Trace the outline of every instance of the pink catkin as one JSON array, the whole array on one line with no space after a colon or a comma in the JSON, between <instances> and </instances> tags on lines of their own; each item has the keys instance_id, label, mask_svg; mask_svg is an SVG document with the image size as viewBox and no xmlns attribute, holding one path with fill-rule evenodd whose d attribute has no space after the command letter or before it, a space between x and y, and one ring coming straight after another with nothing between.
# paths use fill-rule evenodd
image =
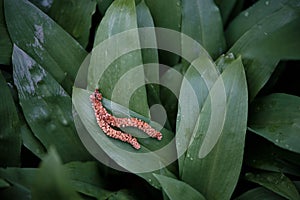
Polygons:
<instances>
[{"instance_id":1,"label":"pink catkin","mask_svg":"<svg viewBox=\"0 0 300 200\"><path fill-rule=\"evenodd\" d=\"M124 127L135 127L143 131L151 137L160 140L162 139L162 134L154 129L148 124L139 119L135 118L119 118L115 117L108 113L101 103L102 97L101 93L96 89L94 93L90 96L90 99L92 103L95 114L96 119L99 126L107 136L126 142L130 144L135 148L138 149L140 148L140 144L138 143L137 139L132 136L133 135L116 130L115 130L110 126L114 126L119 128Z\"/></svg>"}]
</instances>

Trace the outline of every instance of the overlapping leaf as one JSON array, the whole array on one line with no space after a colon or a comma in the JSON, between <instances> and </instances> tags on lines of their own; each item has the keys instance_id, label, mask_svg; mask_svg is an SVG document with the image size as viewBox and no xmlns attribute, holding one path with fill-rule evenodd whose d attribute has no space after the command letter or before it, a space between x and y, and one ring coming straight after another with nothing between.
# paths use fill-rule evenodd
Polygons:
<instances>
[{"instance_id":1,"label":"overlapping leaf","mask_svg":"<svg viewBox=\"0 0 300 200\"><path fill-rule=\"evenodd\" d=\"M145 0L146 3L149 8L154 21L155 26L157 27L161 27L177 31L180 31L181 27L181 1L179 0L163 0L165 1L157 0ZM164 63L170 66L176 65L179 60L179 56L178 55L170 54L169 52L163 51L165 52L160 52L160 63ZM179 37L177 38L168 38L165 40L163 42L177 49L180 49L180 39Z\"/></svg>"},{"instance_id":2,"label":"overlapping leaf","mask_svg":"<svg viewBox=\"0 0 300 200\"><path fill-rule=\"evenodd\" d=\"M252 107L249 120L249 126L251 130L267 139L277 145L285 149L295 152L300 153L300 133L300 111L300 98L296 96L278 93L261 98L256 99L251 106Z\"/></svg>"},{"instance_id":3,"label":"overlapping leaf","mask_svg":"<svg viewBox=\"0 0 300 200\"><path fill-rule=\"evenodd\" d=\"M182 165L182 172L181 176L182 180L189 184L202 193L207 199L218 198L229 199L237 183L242 164L245 135L246 131L247 113L247 88L245 76L240 57L229 64L210 89L209 96L203 104L203 108L198 114L196 124L191 130L184 130L188 133L191 132L192 136L188 147L186 156ZM217 100L225 97L225 102ZM187 134L185 133L177 132L179 134ZM184 106L190 103L186 102Z\"/></svg>"},{"instance_id":4,"label":"overlapping leaf","mask_svg":"<svg viewBox=\"0 0 300 200\"><path fill-rule=\"evenodd\" d=\"M48 15L54 19L58 24L64 28L64 30L71 34L83 47L86 47L89 41L90 30L92 23L92 15L94 14L96 7L96 1L92 0L77 0L76 3L71 1L65 0L54 0L50 10L48 11Z\"/></svg>"},{"instance_id":5,"label":"overlapping leaf","mask_svg":"<svg viewBox=\"0 0 300 200\"><path fill-rule=\"evenodd\" d=\"M140 48L139 35L137 28L137 21L135 4L134 0L118 0L113 2L107 11L98 28L94 44L94 49L91 58L91 63L89 67L88 84L88 88L92 90L99 88L105 97L125 106L129 106L130 109L143 115L148 116L147 94L146 93L144 74L144 69L142 66L142 57Z\"/></svg>"},{"instance_id":6,"label":"overlapping leaf","mask_svg":"<svg viewBox=\"0 0 300 200\"><path fill-rule=\"evenodd\" d=\"M65 31L59 26L48 16L28 1L24 0L4 0L5 17L9 33L13 43L17 45L35 60L39 63L63 86L66 91L70 92L78 69L86 55L87 55L84 49Z\"/></svg>"},{"instance_id":7,"label":"overlapping leaf","mask_svg":"<svg viewBox=\"0 0 300 200\"><path fill-rule=\"evenodd\" d=\"M249 8L239 15L231 24L226 32L227 40L233 45L229 51L237 55L242 55L243 61L245 68L248 82L250 98L252 100L266 83L275 69L278 63L282 59L300 59L300 52L298 47L300 44L300 40L298 36L300 35L300 7L298 1L294 1L260 1L255 8Z\"/></svg>"},{"instance_id":8,"label":"overlapping leaf","mask_svg":"<svg viewBox=\"0 0 300 200\"><path fill-rule=\"evenodd\" d=\"M274 172L262 172L260 173L247 173L246 175L246 179L253 182L257 183L282 196L288 199L295 200L300 199L299 194L295 186L291 180L283 174Z\"/></svg>"},{"instance_id":9,"label":"overlapping leaf","mask_svg":"<svg viewBox=\"0 0 300 200\"><path fill-rule=\"evenodd\" d=\"M84 160L91 159L87 151L86 151L78 137L73 123L72 114L72 108L71 99L59 84L54 80L50 74L46 71L34 60L18 47L14 45L13 58L13 68L14 82L18 90L19 98L21 106L26 119L31 129L35 135L47 149L52 145L56 147L64 162L75 160Z\"/></svg>"},{"instance_id":10,"label":"overlapping leaf","mask_svg":"<svg viewBox=\"0 0 300 200\"><path fill-rule=\"evenodd\" d=\"M162 186L164 192L166 193L170 200L179 200L183 199L196 200L205 200L205 199L202 194L201 194L196 190L186 183L179 180L161 175L159 175L155 174L154 176L156 177Z\"/></svg>"},{"instance_id":11,"label":"overlapping leaf","mask_svg":"<svg viewBox=\"0 0 300 200\"><path fill-rule=\"evenodd\" d=\"M202 45L211 56L215 59L224 51L225 47L225 41L221 16L218 8L215 4L213 0L205 1L198 0L194 1L184 0L182 2L182 30L181 28L182 33L186 34L194 39ZM182 51L191 51L190 47L184 43L182 45ZM195 51L194 50L195 58L198 57L199 52Z\"/></svg>"}]
</instances>

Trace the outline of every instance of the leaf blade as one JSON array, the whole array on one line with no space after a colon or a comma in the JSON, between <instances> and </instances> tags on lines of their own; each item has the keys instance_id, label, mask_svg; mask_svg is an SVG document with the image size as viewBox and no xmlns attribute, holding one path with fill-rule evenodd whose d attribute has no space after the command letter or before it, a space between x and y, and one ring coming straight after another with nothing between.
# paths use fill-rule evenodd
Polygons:
<instances>
[{"instance_id":1,"label":"leaf blade","mask_svg":"<svg viewBox=\"0 0 300 200\"><path fill-rule=\"evenodd\" d=\"M80 65L87 54L85 50L68 34L50 18L44 13L28 1L22 0L4 0L5 16L9 34L13 43L14 43L22 49L35 60L40 64L60 83L61 83L66 91L71 92L71 89L76 76L77 71Z\"/></svg>"},{"instance_id":2,"label":"leaf blade","mask_svg":"<svg viewBox=\"0 0 300 200\"><path fill-rule=\"evenodd\" d=\"M74 160L86 160L90 159L90 156L82 145L78 137L73 123L71 101L70 97L63 89L53 78L50 74L43 69L36 61L29 57L26 53L16 46L14 46L13 55L13 70L14 82L18 90L19 99L24 114L27 121L35 135L48 150L52 144L55 146L60 154L64 162Z\"/></svg>"}]
</instances>

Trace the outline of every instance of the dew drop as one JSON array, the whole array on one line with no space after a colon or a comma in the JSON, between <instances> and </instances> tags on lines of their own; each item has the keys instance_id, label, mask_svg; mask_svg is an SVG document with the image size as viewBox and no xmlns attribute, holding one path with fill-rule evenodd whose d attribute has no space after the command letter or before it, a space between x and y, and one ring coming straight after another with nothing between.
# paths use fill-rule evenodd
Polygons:
<instances>
[{"instance_id":1,"label":"dew drop","mask_svg":"<svg viewBox=\"0 0 300 200\"><path fill-rule=\"evenodd\" d=\"M62 119L61 122L64 126L67 126L68 125L68 121L66 119Z\"/></svg>"},{"instance_id":2,"label":"dew drop","mask_svg":"<svg viewBox=\"0 0 300 200\"><path fill-rule=\"evenodd\" d=\"M148 179L148 182L152 182L152 180L150 179Z\"/></svg>"},{"instance_id":3,"label":"dew drop","mask_svg":"<svg viewBox=\"0 0 300 200\"><path fill-rule=\"evenodd\" d=\"M249 15L249 12L245 12L244 15L246 17L250 16Z\"/></svg>"},{"instance_id":4,"label":"dew drop","mask_svg":"<svg viewBox=\"0 0 300 200\"><path fill-rule=\"evenodd\" d=\"M264 32L264 35L268 35L268 33L266 32Z\"/></svg>"},{"instance_id":5,"label":"dew drop","mask_svg":"<svg viewBox=\"0 0 300 200\"><path fill-rule=\"evenodd\" d=\"M278 143L279 141L279 139L276 139L275 142Z\"/></svg>"},{"instance_id":6,"label":"dew drop","mask_svg":"<svg viewBox=\"0 0 300 200\"><path fill-rule=\"evenodd\" d=\"M190 158L190 154L187 154L187 158Z\"/></svg>"},{"instance_id":7,"label":"dew drop","mask_svg":"<svg viewBox=\"0 0 300 200\"><path fill-rule=\"evenodd\" d=\"M269 1L265 1L265 5L268 6L269 5Z\"/></svg>"},{"instance_id":8,"label":"dew drop","mask_svg":"<svg viewBox=\"0 0 300 200\"><path fill-rule=\"evenodd\" d=\"M190 157L190 160L193 161L194 160L193 157Z\"/></svg>"}]
</instances>

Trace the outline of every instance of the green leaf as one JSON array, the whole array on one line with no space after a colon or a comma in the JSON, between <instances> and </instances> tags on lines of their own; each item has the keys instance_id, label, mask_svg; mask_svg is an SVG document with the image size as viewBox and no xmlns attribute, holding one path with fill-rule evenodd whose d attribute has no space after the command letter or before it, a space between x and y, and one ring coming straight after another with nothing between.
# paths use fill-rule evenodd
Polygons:
<instances>
[{"instance_id":1,"label":"green leaf","mask_svg":"<svg viewBox=\"0 0 300 200\"><path fill-rule=\"evenodd\" d=\"M14 82L18 90L20 104L26 119L31 129L44 146L48 149L51 145L55 147L61 156L64 162L75 160L86 160L91 158L79 139L75 129L72 117L72 106L70 97L53 78L50 74L43 69L39 64L18 47L14 45L13 56L13 70Z\"/></svg>"},{"instance_id":2,"label":"green leaf","mask_svg":"<svg viewBox=\"0 0 300 200\"><path fill-rule=\"evenodd\" d=\"M140 48L139 35L137 28L137 18L134 0L117 0L112 3L101 22L96 34L93 53L92 53L88 77L88 89L93 90L98 87L105 97L125 106L129 105L130 109L147 117L149 115L148 110L146 89L145 86L144 69L142 66L142 57ZM120 35L115 36L115 35L124 31L128 31ZM121 55L126 51L125 55ZM133 50L132 53L128 51Z\"/></svg>"},{"instance_id":3,"label":"green leaf","mask_svg":"<svg viewBox=\"0 0 300 200\"><path fill-rule=\"evenodd\" d=\"M47 156L43 160L40 166L40 170L37 173L32 188L32 199L47 199L51 200L56 199L73 199L77 200L81 199L80 197L71 186L71 185L68 181L68 176L64 169L60 159L56 151L51 148Z\"/></svg>"},{"instance_id":4,"label":"green leaf","mask_svg":"<svg viewBox=\"0 0 300 200\"><path fill-rule=\"evenodd\" d=\"M192 1L186 0L182 0L182 33L186 34L194 39L202 45L214 59L218 57L224 50L226 45L224 36L223 27L221 16L218 8L215 4L213 0L205 1L200 0ZM186 48L192 48L184 43L182 45L182 51L186 51L185 47ZM198 57L199 52L194 51L195 57Z\"/></svg>"},{"instance_id":5,"label":"green leaf","mask_svg":"<svg viewBox=\"0 0 300 200\"><path fill-rule=\"evenodd\" d=\"M247 86L241 58L238 58L229 64L210 90L209 95L210 98L207 98L199 115L197 123L192 132L193 134L183 165L182 175L181 176L182 180L189 184L202 193L207 199L230 199L238 180L242 164L244 144L246 130L248 102L247 93Z\"/></svg>"},{"instance_id":6,"label":"green leaf","mask_svg":"<svg viewBox=\"0 0 300 200\"><path fill-rule=\"evenodd\" d=\"M242 194L242 195L235 199L236 200L251 200L256 199L273 200L285 200L285 198L281 197L280 196L276 194L271 191L261 187L257 187L259 188L252 189Z\"/></svg>"},{"instance_id":7,"label":"green leaf","mask_svg":"<svg viewBox=\"0 0 300 200\"><path fill-rule=\"evenodd\" d=\"M78 192L82 193L82 194L97 198L98 199L106 199L112 192L103 189L104 184L100 174L99 165L95 162L84 162L86 163L78 162L71 162L64 165L64 168L69 176L71 180L70 184L71 184L74 189Z\"/></svg>"},{"instance_id":8,"label":"green leaf","mask_svg":"<svg viewBox=\"0 0 300 200\"><path fill-rule=\"evenodd\" d=\"M252 13L252 10L246 10L238 16L236 20L240 18L247 18L251 21L245 31L234 44L228 52L232 52L236 55L242 55L244 65L247 77L250 97L251 101L266 83L272 74L279 61L283 59L300 59L300 52L298 46L300 46L300 40L298 36L300 35L300 5L295 1L288 1L287 5L282 5L277 9L272 8L270 12L265 9L261 10L262 14L256 14L256 12ZM232 28L228 29L227 34L227 39L231 41L230 37L235 34L235 30L240 29L244 23L242 19L240 22L234 23ZM265 7L274 3L273 1L262 1L269 4L263 6Z\"/></svg>"},{"instance_id":9,"label":"green leaf","mask_svg":"<svg viewBox=\"0 0 300 200\"><path fill-rule=\"evenodd\" d=\"M11 62L12 49L12 45L7 29L5 22L4 13L3 3L4 4L3 0L0 0L0 36L1 34L0 41L0 64L7 65L9 65Z\"/></svg>"},{"instance_id":10,"label":"green leaf","mask_svg":"<svg viewBox=\"0 0 300 200\"><path fill-rule=\"evenodd\" d=\"M36 178L36 174L38 170L39 169L33 168L19 168L11 167L9 168L5 168L7 169L0 168L0 176L4 178L6 180L10 182L15 183L21 185L29 190L32 188L33 183Z\"/></svg>"},{"instance_id":11,"label":"green leaf","mask_svg":"<svg viewBox=\"0 0 300 200\"><path fill-rule=\"evenodd\" d=\"M143 37L144 35L143 33L139 35L140 37L139 41L140 41L142 49L141 54L142 52L142 57L144 65L145 79L146 83L151 83L146 86L148 97L148 101L149 105L154 105L152 104L160 103L159 94L159 86L154 84L159 84L159 68L158 53L156 49L144 49L142 48L148 44L146 43L153 43L153 46L157 46L156 42L156 38L155 31L153 28L153 32L147 34L147 38ZM154 27L154 25L153 20L148 7L147 6L144 1L142 1L137 5L136 9L137 15L137 23L139 28L148 27Z\"/></svg>"},{"instance_id":12,"label":"green leaf","mask_svg":"<svg viewBox=\"0 0 300 200\"><path fill-rule=\"evenodd\" d=\"M155 27L160 27L169 29L177 31L181 31L181 1L179 0L163 0L165 1L157 0L145 0L146 3L149 8L154 21ZM178 55L171 54L168 52L160 52L160 63L163 63L169 65L167 66L172 66L178 63L179 59ZM166 40L162 41L168 46L171 47L171 46L177 49L181 49L180 44L180 38L173 38L170 40Z\"/></svg>"},{"instance_id":13,"label":"green leaf","mask_svg":"<svg viewBox=\"0 0 300 200\"><path fill-rule=\"evenodd\" d=\"M265 18L277 12L284 7L297 1L298 0L274 0L270 1L266 0L260 0L253 4L252 6L240 13L241 14L231 21L227 29L226 30L226 37L227 41L230 46L232 45L241 37L254 26ZM227 2L225 1L220 2L227 5L225 6L229 6L230 5L225 3Z\"/></svg>"},{"instance_id":14,"label":"green leaf","mask_svg":"<svg viewBox=\"0 0 300 200\"><path fill-rule=\"evenodd\" d=\"M84 47L86 47L89 41L90 30L92 21L92 16L95 12L96 6L96 1L92 0L78 0L74 2L67 0L54 0L52 5L48 13L51 18L52 18L62 27L69 33Z\"/></svg>"},{"instance_id":15,"label":"green leaf","mask_svg":"<svg viewBox=\"0 0 300 200\"><path fill-rule=\"evenodd\" d=\"M46 152L46 150L42 143L35 137L33 133L25 122L21 126L21 133L22 137L23 145L39 158L41 158L45 156Z\"/></svg>"},{"instance_id":16,"label":"green leaf","mask_svg":"<svg viewBox=\"0 0 300 200\"><path fill-rule=\"evenodd\" d=\"M282 173L270 172L263 172L259 173L246 173L246 179L252 182L257 183L270 190L288 199L294 200L298 200L300 197L298 192L295 186L291 180L283 174Z\"/></svg>"},{"instance_id":17,"label":"green leaf","mask_svg":"<svg viewBox=\"0 0 300 200\"><path fill-rule=\"evenodd\" d=\"M119 105L103 98L103 105L107 110L120 117L136 117L148 123L163 134L163 139L160 141L150 138L140 138L138 139L141 145L141 149L137 150L133 149L129 144L108 137L99 127L96 121L94 113L89 98L92 92L74 87L73 92L73 98L72 98L74 107L77 112L79 117L87 131L85 134L89 134L97 144L96 148L103 150L107 155L119 165L129 171L137 173L155 187L159 187L159 185L156 181L151 173L146 173L150 171L148 170L161 169L156 172L158 173L173 176L166 168L159 169L176 158L174 154L175 149L174 144L170 142L173 138L174 134L165 129L159 129L162 127L155 123L150 121L142 116ZM129 132L135 136L143 135L145 133L133 128L124 129L125 132ZM164 151L154 151L163 147L164 147Z\"/></svg>"},{"instance_id":18,"label":"green leaf","mask_svg":"<svg viewBox=\"0 0 300 200\"><path fill-rule=\"evenodd\" d=\"M284 94L276 93L278 94L272 94L268 96L260 98L255 100L251 106L251 110L250 115L248 126L250 127L250 130L272 142L276 145L288 150L295 152L300 153L300 145L299 147L300 139L299 135L300 131L300 97Z\"/></svg>"},{"instance_id":19,"label":"green leaf","mask_svg":"<svg viewBox=\"0 0 300 200\"><path fill-rule=\"evenodd\" d=\"M200 110L201 110L209 91L219 76L219 72L217 71L216 67L210 57L204 53L197 58L197 59L193 61L191 65L187 70L183 78L182 85L181 83L180 93L178 101L178 110L176 128L176 136L177 144L176 142L177 152L178 156L181 156L187 149L199 116ZM179 159L179 171L181 175L183 168L183 163L186 155L182 155L184 156ZM175 81L181 77L174 77ZM205 52L205 50L202 51Z\"/></svg>"},{"instance_id":20,"label":"green leaf","mask_svg":"<svg viewBox=\"0 0 300 200\"><path fill-rule=\"evenodd\" d=\"M161 185L163 189L163 191L167 194L170 199L171 200L179 200L183 199L194 200L203 200L205 199L202 194L201 194L196 190L192 187L184 182L183 182L179 180L161 175L154 174L155 177L157 178Z\"/></svg>"},{"instance_id":21,"label":"green leaf","mask_svg":"<svg viewBox=\"0 0 300 200\"><path fill-rule=\"evenodd\" d=\"M14 43L22 49L35 60L40 64L63 86L66 91L70 92L77 73L77 71L83 60L87 54L83 48L68 34L49 17L29 2L25 0L4 0L5 16L9 33L13 43Z\"/></svg>"},{"instance_id":22,"label":"green leaf","mask_svg":"<svg viewBox=\"0 0 300 200\"><path fill-rule=\"evenodd\" d=\"M268 171L288 173L289 174L297 176L300 176L300 163L294 163L290 161L296 161L300 162L300 154L298 154L279 148L271 143L261 138L254 140L249 141L256 141L246 145L246 149L244 158L247 165L254 168Z\"/></svg>"},{"instance_id":23,"label":"green leaf","mask_svg":"<svg viewBox=\"0 0 300 200\"><path fill-rule=\"evenodd\" d=\"M68 185L69 185L78 192L82 194L100 199L108 196L112 193L102 188L103 180L101 179L101 175L96 162L84 162L86 163L78 162L71 162L59 167L67 177L68 175ZM0 169L0 176L13 183L17 183L29 189L33 188L35 183L34 183L37 179L37 175L41 169L25 168L8 168L6 169ZM48 171L56 171L52 169Z\"/></svg>"},{"instance_id":24,"label":"green leaf","mask_svg":"<svg viewBox=\"0 0 300 200\"><path fill-rule=\"evenodd\" d=\"M162 104L166 111L167 116L172 130L175 130L176 124L176 120L178 108L178 99L181 86L183 77L188 67L189 66L184 65L180 63L167 70L160 78L160 82L163 87L161 87L160 92L160 96Z\"/></svg>"},{"instance_id":25,"label":"green leaf","mask_svg":"<svg viewBox=\"0 0 300 200\"><path fill-rule=\"evenodd\" d=\"M0 70L0 89L1 93L0 98L0 152L0 161L1 159L0 165L1 167L14 166L19 166L20 164L21 143L20 126L19 120L14 102L12 96L5 80Z\"/></svg>"}]
</instances>

